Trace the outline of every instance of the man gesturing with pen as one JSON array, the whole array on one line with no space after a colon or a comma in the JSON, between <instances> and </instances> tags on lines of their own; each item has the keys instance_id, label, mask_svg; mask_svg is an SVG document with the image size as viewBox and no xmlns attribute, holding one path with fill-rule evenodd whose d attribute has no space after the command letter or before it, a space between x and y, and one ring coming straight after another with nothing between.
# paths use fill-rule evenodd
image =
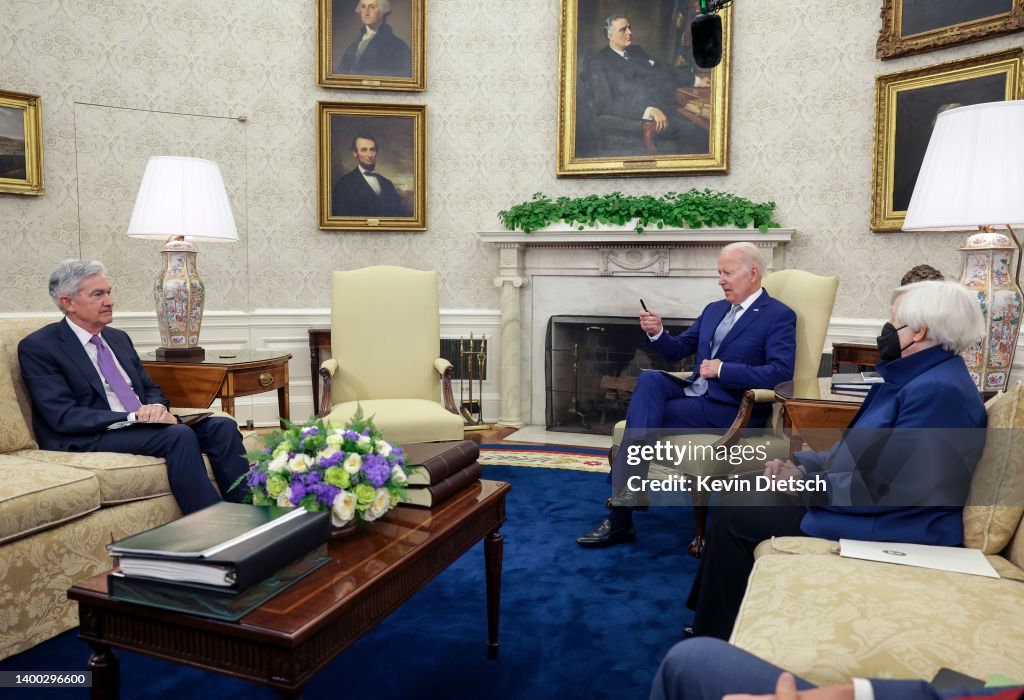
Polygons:
<instances>
[{"instance_id":1,"label":"man gesturing with pen","mask_svg":"<svg viewBox=\"0 0 1024 700\"><path fill-rule=\"evenodd\" d=\"M647 507L642 494L625 488L630 474L646 474L647 465L626 465L629 443L652 438L662 429L724 429L732 423L746 389L773 386L793 378L796 319L794 311L772 297L760 286L765 265L761 252L752 243L742 242L724 246L718 260L719 283L725 299L708 304L691 327L676 337L664 332L660 314L646 309L640 313L640 327L659 354L668 361L677 361L696 354L695 371L685 382L678 382L660 372L642 372L632 395L626 418L626 437L612 464L613 497L607 503L611 513L593 530L575 539L583 547L604 547L635 539L632 510ZM749 427L762 427L770 414L770 405L755 406Z\"/></svg>"}]
</instances>

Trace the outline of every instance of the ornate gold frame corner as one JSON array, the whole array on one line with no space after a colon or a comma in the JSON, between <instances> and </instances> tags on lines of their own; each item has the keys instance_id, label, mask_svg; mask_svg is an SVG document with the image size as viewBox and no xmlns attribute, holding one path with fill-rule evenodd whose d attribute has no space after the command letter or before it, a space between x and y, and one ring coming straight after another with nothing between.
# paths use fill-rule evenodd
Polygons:
<instances>
[{"instance_id":1,"label":"ornate gold frame corner","mask_svg":"<svg viewBox=\"0 0 1024 700\"><path fill-rule=\"evenodd\" d=\"M334 72L334 50L331 32L333 24L332 0L317 0L317 85L321 87L372 90L403 91L424 91L426 87L425 82L425 48L426 26L425 0L411 0L412 20L411 53L412 65L410 77L392 76L368 76L338 73Z\"/></svg>"},{"instance_id":2,"label":"ornate gold frame corner","mask_svg":"<svg viewBox=\"0 0 1024 700\"><path fill-rule=\"evenodd\" d=\"M723 55L721 63L711 73L709 147L706 153L599 157L576 157L576 93L579 68L577 57L579 22L578 5L581 0L561 0L561 20L559 54L558 128L556 174L560 177L642 177L695 174L728 174L728 145L730 118L730 86L733 16L731 7L721 11L723 30Z\"/></svg>"},{"instance_id":3,"label":"ornate gold frame corner","mask_svg":"<svg viewBox=\"0 0 1024 700\"><path fill-rule=\"evenodd\" d=\"M906 212L894 210L893 202L896 149L897 98L900 93L984 77L999 75L1005 75L1004 100L1024 99L1024 49L1014 49L878 76L876 80L871 219L870 229L878 233L901 231Z\"/></svg>"},{"instance_id":4,"label":"ornate gold frame corner","mask_svg":"<svg viewBox=\"0 0 1024 700\"><path fill-rule=\"evenodd\" d=\"M945 26L934 30L906 36L901 35L903 0L884 0L881 12L882 26L876 46L876 57L883 60L935 50L951 46L974 42L1024 29L1024 0L1012 0L1011 9L1007 12L966 22Z\"/></svg>"},{"instance_id":5,"label":"ornate gold frame corner","mask_svg":"<svg viewBox=\"0 0 1024 700\"><path fill-rule=\"evenodd\" d=\"M8 178L0 177L0 193L9 193L27 195L44 195L41 111L41 97L37 95L0 90L0 106L24 111L23 132L24 138L25 178Z\"/></svg>"},{"instance_id":6,"label":"ornate gold frame corner","mask_svg":"<svg viewBox=\"0 0 1024 700\"><path fill-rule=\"evenodd\" d=\"M317 101L318 150L317 154L318 190L318 227L323 230L380 232L387 231L425 231L427 227L426 194L427 181L426 164L426 105L367 103L348 103ZM389 217L341 216L332 212L332 165L331 119L336 116L347 116L363 118L408 119L412 120L414 162L413 209L411 217Z\"/></svg>"}]
</instances>

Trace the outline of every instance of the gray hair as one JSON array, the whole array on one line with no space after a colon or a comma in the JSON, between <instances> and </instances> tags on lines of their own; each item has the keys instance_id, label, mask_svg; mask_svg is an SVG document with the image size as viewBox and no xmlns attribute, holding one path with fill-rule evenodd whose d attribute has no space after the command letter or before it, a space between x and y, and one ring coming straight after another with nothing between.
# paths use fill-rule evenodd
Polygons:
<instances>
[{"instance_id":1,"label":"gray hair","mask_svg":"<svg viewBox=\"0 0 1024 700\"><path fill-rule=\"evenodd\" d=\"M893 292L891 303L894 320L898 320L915 331L923 326L927 328L926 338L934 341L953 353L961 353L984 334L985 326L979 300L974 294L957 282L932 280L917 282L899 287Z\"/></svg>"},{"instance_id":2,"label":"gray hair","mask_svg":"<svg viewBox=\"0 0 1024 700\"><path fill-rule=\"evenodd\" d=\"M606 36L610 35L612 31L612 27L613 23L619 19L626 19L628 23L628 17L623 14L615 14L610 16L605 20L604 27L604 31Z\"/></svg>"},{"instance_id":3,"label":"gray hair","mask_svg":"<svg viewBox=\"0 0 1024 700\"><path fill-rule=\"evenodd\" d=\"M381 11L382 15L386 16L391 12L390 1L388 0L373 0L377 5ZM363 2L363 0L358 0L354 10L358 15L360 12L360 6Z\"/></svg>"},{"instance_id":4,"label":"gray hair","mask_svg":"<svg viewBox=\"0 0 1024 700\"><path fill-rule=\"evenodd\" d=\"M721 254L732 252L738 252L744 265L748 270L757 267L759 273L763 276L766 264L764 257L760 250L755 244L748 242L734 242L723 247Z\"/></svg>"},{"instance_id":5,"label":"gray hair","mask_svg":"<svg viewBox=\"0 0 1024 700\"><path fill-rule=\"evenodd\" d=\"M79 294L84 280L95 275L101 274L105 275L107 271L106 267L100 262L95 260L89 261L77 259L67 259L62 261L49 278L48 289L51 298L62 314L65 310L60 301L60 296L69 296L73 297Z\"/></svg>"}]
</instances>

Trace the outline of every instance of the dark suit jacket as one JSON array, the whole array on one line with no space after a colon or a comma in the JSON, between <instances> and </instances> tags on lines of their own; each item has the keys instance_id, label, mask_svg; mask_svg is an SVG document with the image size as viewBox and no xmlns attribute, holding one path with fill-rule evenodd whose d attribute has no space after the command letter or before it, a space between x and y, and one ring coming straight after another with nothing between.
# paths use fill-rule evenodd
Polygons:
<instances>
[{"instance_id":1,"label":"dark suit jacket","mask_svg":"<svg viewBox=\"0 0 1024 700\"><path fill-rule=\"evenodd\" d=\"M361 56L357 57L356 52L359 44L366 31L365 25L361 30L359 38L347 48L342 58L340 72L344 74L389 76L398 77L411 77L411 54L409 46L394 34L389 24L382 23L373 39L372 38Z\"/></svg>"},{"instance_id":2,"label":"dark suit jacket","mask_svg":"<svg viewBox=\"0 0 1024 700\"><path fill-rule=\"evenodd\" d=\"M368 184L357 167L344 176L335 184L332 194L332 204L331 215L336 216L401 217L410 215L406 209L392 182L379 174L378 179L382 193L378 196Z\"/></svg>"},{"instance_id":3,"label":"dark suit jacket","mask_svg":"<svg viewBox=\"0 0 1024 700\"><path fill-rule=\"evenodd\" d=\"M54 450L71 450L94 441L111 423L127 419L128 413L111 410L100 377L74 332L68 327L66 319L43 327L27 336L19 343L18 353L22 377L33 404L33 428L40 448ZM132 386L143 404L161 403L169 408L169 404L160 389L143 370L140 359L128 335L116 328L106 327L101 335L131 380Z\"/></svg>"},{"instance_id":4,"label":"dark suit jacket","mask_svg":"<svg viewBox=\"0 0 1024 700\"><path fill-rule=\"evenodd\" d=\"M831 505L810 508L801 525L803 532L819 538L906 542L947 546L961 545L963 537L962 505L967 501L973 472L984 451L987 417L984 405L962 358L938 345L890 362L880 362L875 366L886 382L873 386L840 442L827 452L798 452L792 457L810 473L822 471L828 480Z\"/></svg>"},{"instance_id":5,"label":"dark suit jacket","mask_svg":"<svg viewBox=\"0 0 1024 700\"><path fill-rule=\"evenodd\" d=\"M582 80L588 89L587 99L595 115L608 114L640 121L646 108L652 106L660 108L669 120L673 122L676 87L684 84L693 85L695 72L687 68L669 66L655 59L638 46L632 46L626 52L629 60L624 59L607 46L589 59Z\"/></svg>"},{"instance_id":6,"label":"dark suit jacket","mask_svg":"<svg viewBox=\"0 0 1024 700\"><path fill-rule=\"evenodd\" d=\"M726 365L720 378L708 382L706 411L717 426L726 427L732 422L745 391L752 388L771 388L794 377L796 314L790 309L763 290L761 294L736 322L723 340L715 357ZM696 353L694 379L698 377L701 361L710 359L714 332L732 305L723 299L708 305L691 327L676 337L664 332L652 345L667 361L677 361ZM769 403L754 407L755 424L762 424L771 410Z\"/></svg>"}]
</instances>

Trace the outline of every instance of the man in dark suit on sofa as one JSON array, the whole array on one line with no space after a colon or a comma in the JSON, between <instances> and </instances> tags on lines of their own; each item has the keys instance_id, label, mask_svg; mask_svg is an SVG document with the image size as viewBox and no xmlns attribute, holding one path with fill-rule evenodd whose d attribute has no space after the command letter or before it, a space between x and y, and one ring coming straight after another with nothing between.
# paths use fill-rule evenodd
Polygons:
<instances>
[{"instance_id":1,"label":"man in dark suit on sofa","mask_svg":"<svg viewBox=\"0 0 1024 700\"><path fill-rule=\"evenodd\" d=\"M22 377L32 401L34 433L42 449L69 451L101 451L165 457L171 491L184 515L211 505L221 500L206 474L202 453L206 452L219 487L229 501L241 501L244 489L227 490L247 469L242 438L233 419L212 416L189 427L178 422L160 388L148 377L127 333L108 326L112 322L113 301L105 267L97 261L71 260L62 262L49 279L49 294L66 318L35 331L19 342L18 353ZM124 420L156 423L108 431L107 426Z\"/></svg>"},{"instance_id":2,"label":"man in dark suit on sofa","mask_svg":"<svg viewBox=\"0 0 1024 700\"><path fill-rule=\"evenodd\" d=\"M631 509L644 505L640 494L627 488L628 476L646 474L646 463L630 465L626 461L629 443L648 441L661 429L724 429L733 422L746 389L770 387L791 379L794 371L796 316L790 308L770 296L761 286L765 262L757 246L744 242L725 245L718 260L719 284L726 298L709 304L690 328L676 337L664 332L660 314L644 310L640 315L640 324L651 344L666 361L677 361L696 353L695 370L683 385L660 372L641 372L627 412L625 437L612 465L613 498L609 501L610 515L593 530L577 538L577 543L585 547L607 546L635 539ZM763 427L772 409L766 404L755 407L749 427Z\"/></svg>"},{"instance_id":3,"label":"man in dark suit on sofa","mask_svg":"<svg viewBox=\"0 0 1024 700\"><path fill-rule=\"evenodd\" d=\"M377 140L370 134L359 134L352 141L352 153L357 162L356 168L338 180L333 189L331 215L336 216L400 217L410 215L403 203L393 183L387 178L377 172L375 168L378 151Z\"/></svg>"}]
</instances>

